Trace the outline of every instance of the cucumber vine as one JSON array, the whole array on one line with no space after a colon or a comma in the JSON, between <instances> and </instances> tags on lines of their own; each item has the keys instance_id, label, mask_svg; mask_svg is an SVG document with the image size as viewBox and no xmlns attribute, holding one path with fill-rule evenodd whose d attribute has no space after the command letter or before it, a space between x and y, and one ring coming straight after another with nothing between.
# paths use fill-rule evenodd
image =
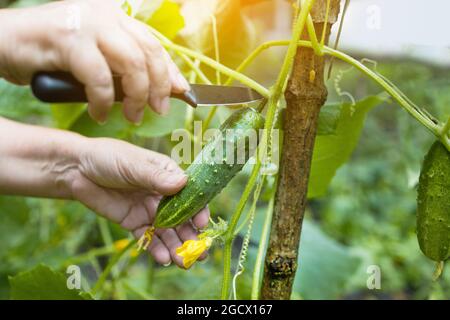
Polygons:
<instances>
[{"instance_id":1,"label":"cucumber vine","mask_svg":"<svg viewBox=\"0 0 450 320\"><path fill-rule=\"evenodd\" d=\"M253 189L257 183L262 165L262 159L260 155L267 151L271 144L271 134L279 107L279 102L286 87L287 80L293 64L295 55L299 46L313 49L317 56L327 55L334 59L338 59L352 66L374 81L385 91L406 111L417 121L437 137L450 152L450 119L445 123L439 122L426 111L413 103L403 92L384 76L366 66L360 61L338 50L324 45L326 35L324 30L320 37L320 42L315 30L310 12L315 0L299 0L296 9L296 13L291 40L279 40L266 42L260 45L234 70L225 66L219 62L218 39L215 17L211 17L214 34L215 53L216 59L212 59L201 53L180 45L176 44L154 29L149 27L151 31L160 41L164 47L178 55L190 70L195 74L197 79L208 84L212 83L201 70L201 63L215 69L217 83L221 83L221 74L229 77L223 84L230 85L234 79L255 90L267 99L265 130L257 154L256 161L242 195L232 216L227 230L225 234L224 263L221 297L226 300L230 295L231 258L232 243L236 235L237 225ZM242 73L263 51L276 46L284 46L288 47L280 72L274 85L269 89ZM266 215L261 242L259 246L257 260L253 274L252 291L252 299L258 298L264 251L268 236L274 199L273 194ZM214 107L207 117L204 129L208 128L216 112ZM299 39L305 28L309 36L309 41ZM325 21L327 21L330 9L330 0L327 0L327 9ZM255 202L259 197L259 193L255 193Z\"/></svg>"}]
</instances>

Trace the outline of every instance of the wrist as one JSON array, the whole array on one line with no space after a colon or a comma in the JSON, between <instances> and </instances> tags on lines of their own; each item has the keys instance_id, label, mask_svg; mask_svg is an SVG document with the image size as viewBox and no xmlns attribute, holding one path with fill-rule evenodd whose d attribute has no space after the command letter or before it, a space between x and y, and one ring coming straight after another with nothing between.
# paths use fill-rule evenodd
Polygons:
<instances>
[{"instance_id":1,"label":"wrist","mask_svg":"<svg viewBox=\"0 0 450 320\"><path fill-rule=\"evenodd\" d=\"M82 163L92 144L92 139L70 132L60 131L61 135L55 135L55 139L52 144L47 155L49 163L50 163L48 175L53 178L53 182L56 192L56 197L71 199L75 198L74 197L73 187L75 182L81 178L82 174Z\"/></svg>"},{"instance_id":2,"label":"wrist","mask_svg":"<svg viewBox=\"0 0 450 320\"><path fill-rule=\"evenodd\" d=\"M80 162L81 156L89 143L89 139L74 133L20 124L15 122L0 118L0 136L10 136L14 139L1 139L0 144L0 188L0 193L29 196L72 199L72 185L74 180L80 173Z\"/></svg>"}]
</instances>

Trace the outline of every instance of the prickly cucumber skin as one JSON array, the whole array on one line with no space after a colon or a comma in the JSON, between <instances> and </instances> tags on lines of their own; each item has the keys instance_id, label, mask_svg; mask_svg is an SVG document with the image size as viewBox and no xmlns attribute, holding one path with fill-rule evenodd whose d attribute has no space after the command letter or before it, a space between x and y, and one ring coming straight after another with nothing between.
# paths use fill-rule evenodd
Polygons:
<instances>
[{"instance_id":1,"label":"prickly cucumber skin","mask_svg":"<svg viewBox=\"0 0 450 320\"><path fill-rule=\"evenodd\" d=\"M265 120L260 113L251 108L245 108L235 112L224 122L220 128L221 135L218 135L211 140L196 157L194 161L187 169L188 181L186 185L180 192L175 195L163 198L158 207L154 227L159 228L171 228L179 225L185 222L202 209L221 191L243 167L255 150L249 148L247 143L249 135L245 130L252 130L258 138L258 131L264 127ZM245 155L237 160L238 149L241 150L245 144ZM220 152L216 155L213 150Z\"/></svg>"},{"instance_id":2,"label":"prickly cucumber skin","mask_svg":"<svg viewBox=\"0 0 450 320\"><path fill-rule=\"evenodd\" d=\"M425 157L419 181L418 196L417 223L417 235L419 244L422 251L428 258L438 262L446 260L450 255L450 152L439 142L434 143L427 155Z\"/></svg>"}]
</instances>

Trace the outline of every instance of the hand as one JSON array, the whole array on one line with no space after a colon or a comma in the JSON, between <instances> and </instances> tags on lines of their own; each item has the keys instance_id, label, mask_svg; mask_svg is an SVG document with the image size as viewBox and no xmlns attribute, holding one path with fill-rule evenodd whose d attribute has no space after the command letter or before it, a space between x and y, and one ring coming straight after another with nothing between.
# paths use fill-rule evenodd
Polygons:
<instances>
[{"instance_id":1,"label":"hand","mask_svg":"<svg viewBox=\"0 0 450 320\"><path fill-rule=\"evenodd\" d=\"M157 206L162 196L176 193L183 188L187 181L187 177L174 161L168 157L118 140L102 138L91 139L69 132L20 124L0 118L0 136L13 136L15 139L0 139L0 193L9 194L78 200L97 213L131 231L137 239L154 220ZM207 226L209 218L209 209L204 209L189 222L174 229L157 230L152 242L148 249L158 263L167 264L173 261L182 268L182 258L174 252L185 240L196 239L197 233L196 229L202 229Z\"/></svg>"},{"instance_id":2,"label":"hand","mask_svg":"<svg viewBox=\"0 0 450 320\"><path fill-rule=\"evenodd\" d=\"M73 197L83 203L94 211L119 224L124 228L133 232L135 238L140 238L154 220L157 207L162 195L171 195L182 189L187 181L187 177L174 161L168 157L148 150L142 149L121 141L103 138L90 140L90 145L80 157L79 168L70 174L71 188ZM197 233L195 229L202 229L207 226L209 217L209 209L204 209L189 222L174 229L157 230L148 249L159 264L168 264L173 260L178 266L183 267L182 259L175 251L185 240L196 239Z\"/></svg>"},{"instance_id":3,"label":"hand","mask_svg":"<svg viewBox=\"0 0 450 320\"><path fill-rule=\"evenodd\" d=\"M126 118L136 124L142 120L145 107L147 103L158 113L167 114L169 107L169 97L171 92L180 93L189 90L189 85L160 43L149 31L144 24L126 15L120 8L115 0L71 0L56 2L32 8L0 10L0 76L17 84L28 84L35 72L42 71L69 71L84 85L89 103L89 115L98 122L105 122L114 101L114 94L112 72L121 76L125 95L123 112Z\"/></svg>"}]
</instances>

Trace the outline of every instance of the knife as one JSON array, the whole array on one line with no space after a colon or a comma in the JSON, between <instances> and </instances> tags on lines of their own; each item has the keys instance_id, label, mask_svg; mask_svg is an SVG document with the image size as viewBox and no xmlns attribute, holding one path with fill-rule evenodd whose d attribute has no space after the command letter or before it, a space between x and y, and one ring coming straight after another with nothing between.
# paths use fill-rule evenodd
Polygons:
<instances>
[{"instance_id":1,"label":"knife","mask_svg":"<svg viewBox=\"0 0 450 320\"><path fill-rule=\"evenodd\" d=\"M239 105L259 101L263 99L261 95L253 89L246 87L196 84L190 84L191 91L180 94L172 93L171 97L185 102L195 108L198 106L206 106ZM70 73L64 72L40 72L34 75L31 84L31 89L36 98L44 102L53 103L83 103L88 102L84 87L84 85L74 78ZM115 95L115 101L123 101L124 95L121 84L121 78L118 76L113 76Z\"/></svg>"}]
</instances>

